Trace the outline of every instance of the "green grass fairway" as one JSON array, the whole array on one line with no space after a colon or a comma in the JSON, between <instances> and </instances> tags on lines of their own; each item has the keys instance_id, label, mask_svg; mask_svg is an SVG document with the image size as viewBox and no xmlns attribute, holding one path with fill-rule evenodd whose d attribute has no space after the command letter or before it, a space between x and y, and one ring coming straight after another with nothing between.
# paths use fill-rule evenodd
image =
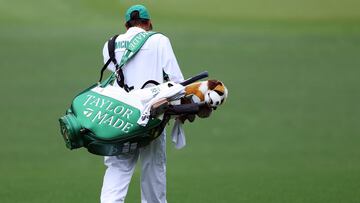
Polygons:
<instances>
[{"instance_id":1,"label":"green grass fairway","mask_svg":"<svg viewBox=\"0 0 360 203\"><path fill-rule=\"evenodd\" d=\"M212 78L222 79L229 88L229 98L226 104L218 109L212 117L186 126L187 146L182 150L175 150L168 139L168 183L168 203L356 203L360 201L360 0L306 0L302 1L266 0L181 1L151 0L143 2L149 7L155 29L164 33L170 38L180 65L186 78L203 70L208 70ZM123 32L123 13L128 6L142 1L118 0L103 1L87 0L72 1L68 0L0 0L0 84L1 88L0 111L1 138L0 145L0 203L98 203L104 168L101 157L89 154L83 149L72 151L67 150L59 132L57 117L61 117L76 93L97 81L102 63L102 48L105 41L114 34ZM137 170L130 186L127 203L140 202L139 170Z\"/></svg>"}]
</instances>

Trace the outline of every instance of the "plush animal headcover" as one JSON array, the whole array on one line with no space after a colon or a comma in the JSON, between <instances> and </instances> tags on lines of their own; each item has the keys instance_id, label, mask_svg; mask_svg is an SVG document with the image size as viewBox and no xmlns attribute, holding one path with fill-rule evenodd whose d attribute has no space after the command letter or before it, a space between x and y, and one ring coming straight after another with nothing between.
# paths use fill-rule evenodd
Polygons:
<instances>
[{"instance_id":1,"label":"plush animal headcover","mask_svg":"<svg viewBox=\"0 0 360 203\"><path fill-rule=\"evenodd\" d=\"M192 101L195 103L206 103L212 107L216 107L222 104L223 104L227 97L228 93L228 91L224 84L220 81L216 80L210 80L206 81L203 81L191 84L191 85L186 86L185 91L185 95L188 96L192 96Z\"/></svg>"}]
</instances>

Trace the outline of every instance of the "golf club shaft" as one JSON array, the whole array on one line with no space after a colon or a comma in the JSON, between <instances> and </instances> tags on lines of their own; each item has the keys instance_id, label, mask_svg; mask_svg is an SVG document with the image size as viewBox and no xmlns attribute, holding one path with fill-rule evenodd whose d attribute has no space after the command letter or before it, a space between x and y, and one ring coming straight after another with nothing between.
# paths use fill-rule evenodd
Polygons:
<instances>
[{"instance_id":1,"label":"golf club shaft","mask_svg":"<svg viewBox=\"0 0 360 203\"><path fill-rule=\"evenodd\" d=\"M199 74L188 79L180 83L181 85L185 86L197 81L202 79L208 77L208 73L209 72L205 71L200 73Z\"/></svg>"}]
</instances>

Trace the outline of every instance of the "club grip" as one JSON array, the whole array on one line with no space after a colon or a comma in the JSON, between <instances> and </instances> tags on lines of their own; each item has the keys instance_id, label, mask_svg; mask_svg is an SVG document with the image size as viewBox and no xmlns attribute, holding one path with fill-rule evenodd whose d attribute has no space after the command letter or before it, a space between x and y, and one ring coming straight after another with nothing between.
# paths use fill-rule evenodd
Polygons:
<instances>
[{"instance_id":1,"label":"club grip","mask_svg":"<svg viewBox=\"0 0 360 203\"><path fill-rule=\"evenodd\" d=\"M166 114L171 115L191 114L195 114L199 112L199 107L200 105L195 103L191 103L189 104L171 105L169 107L166 112Z\"/></svg>"},{"instance_id":2,"label":"club grip","mask_svg":"<svg viewBox=\"0 0 360 203\"><path fill-rule=\"evenodd\" d=\"M181 85L186 86L192 83L202 79L208 77L208 73L209 72L205 71L200 73L199 74L188 79L180 83Z\"/></svg>"}]
</instances>

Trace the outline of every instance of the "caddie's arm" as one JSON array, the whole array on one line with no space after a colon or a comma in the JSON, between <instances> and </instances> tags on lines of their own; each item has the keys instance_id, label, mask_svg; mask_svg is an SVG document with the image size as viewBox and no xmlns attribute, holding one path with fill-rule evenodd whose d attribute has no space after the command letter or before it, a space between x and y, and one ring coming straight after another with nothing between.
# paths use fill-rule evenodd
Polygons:
<instances>
[{"instance_id":1,"label":"caddie's arm","mask_svg":"<svg viewBox=\"0 0 360 203\"><path fill-rule=\"evenodd\" d=\"M163 71L169 76L170 81L172 81L178 83L182 82L184 79L183 75L180 69L174 53L171 44L169 40L166 36L162 36L160 39L159 50L159 55Z\"/></svg>"},{"instance_id":2,"label":"caddie's arm","mask_svg":"<svg viewBox=\"0 0 360 203\"><path fill-rule=\"evenodd\" d=\"M168 38L164 36L164 37L161 38L160 51L159 51L162 63L162 68L164 71L169 77L170 81L172 81L178 83L184 81L184 78L180 69L176 58L174 53L170 42ZM195 115L189 114L187 115L182 115L177 118L178 119L183 123L187 120L191 122L193 122L195 118ZM183 103L188 103L191 101L188 101L184 98L183 97L182 102Z\"/></svg>"}]
</instances>

